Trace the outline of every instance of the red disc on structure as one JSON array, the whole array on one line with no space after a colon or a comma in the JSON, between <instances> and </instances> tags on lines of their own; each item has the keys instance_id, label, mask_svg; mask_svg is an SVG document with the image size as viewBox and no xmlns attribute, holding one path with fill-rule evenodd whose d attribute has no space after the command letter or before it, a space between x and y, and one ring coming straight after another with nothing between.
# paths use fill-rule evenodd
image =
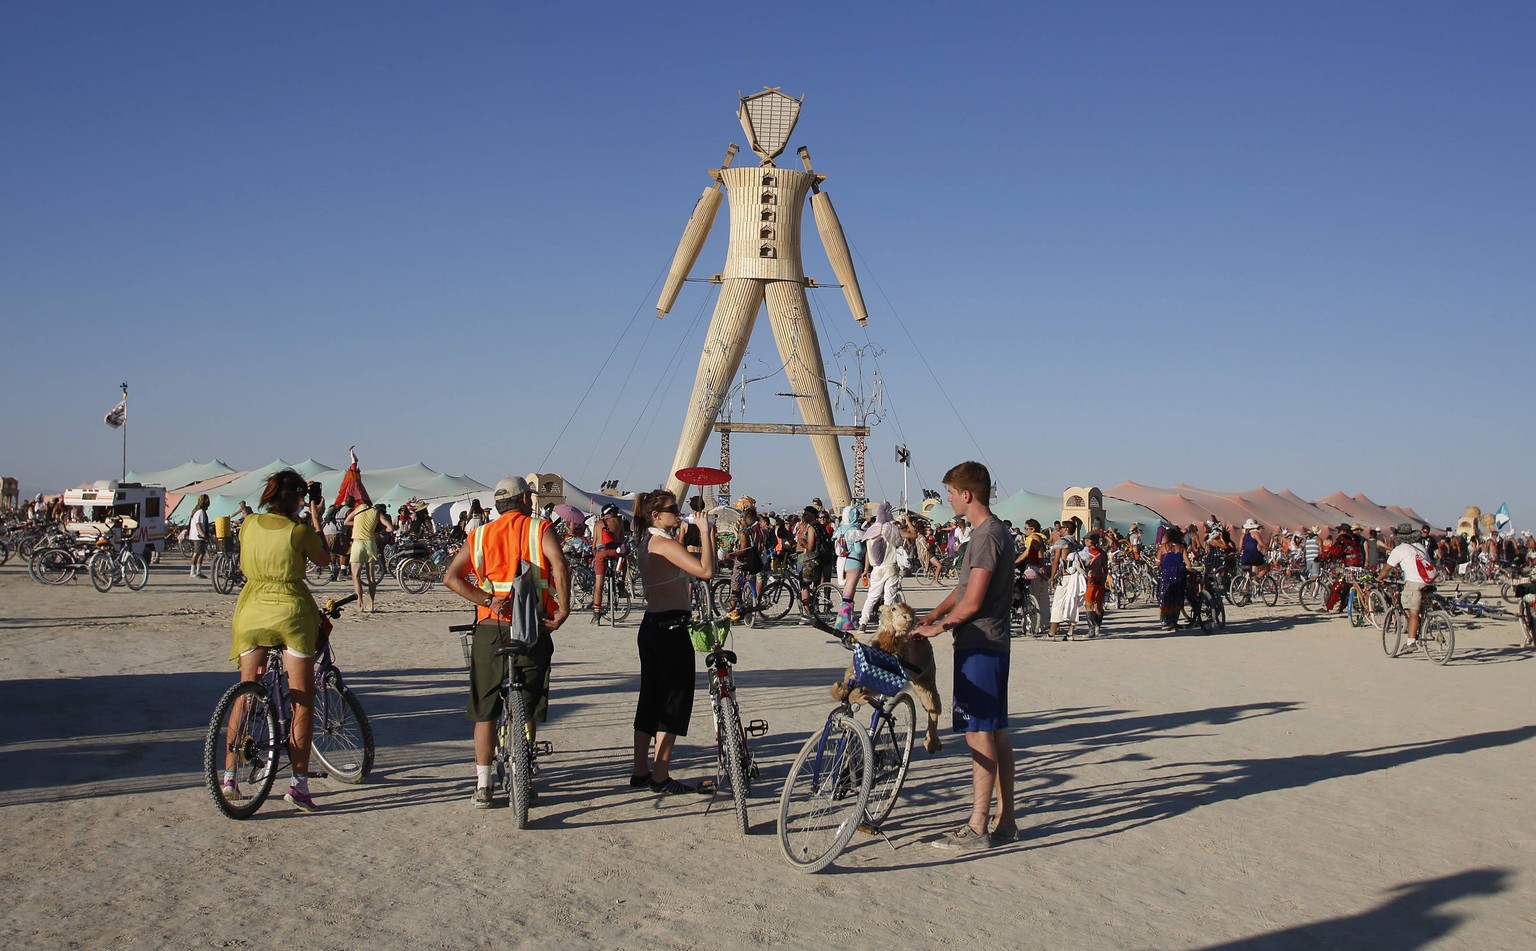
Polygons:
<instances>
[{"instance_id":1,"label":"red disc on structure","mask_svg":"<svg viewBox=\"0 0 1536 951\"><path fill-rule=\"evenodd\" d=\"M697 466L681 469L675 473L675 477L686 484L696 486L716 486L730 483L732 479L731 474L726 470L710 467Z\"/></svg>"}]
</instances>

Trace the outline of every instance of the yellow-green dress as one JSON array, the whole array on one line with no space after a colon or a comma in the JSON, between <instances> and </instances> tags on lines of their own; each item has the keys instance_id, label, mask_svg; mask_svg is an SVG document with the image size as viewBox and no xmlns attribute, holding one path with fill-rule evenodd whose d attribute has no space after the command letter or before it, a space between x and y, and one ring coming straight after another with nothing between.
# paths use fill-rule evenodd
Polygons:
<instances>
[{"instance_id":1,"label":"yellow-green dress","mask_svg":"<svg viewBox=\"0 0 1536 951\"><path fill-rule=\"evenodd\" d=\"M247 581L237 600L233 618L231 659L238 663L238 655L256 647L285 646L300 654L315 655L320 623L319 610L304 580L306 558L317 559L325 549L323 537L307 524L298 523L283 515L265 513L245 518L240 531L240 564Z\"/></svg>"}]
</instances>

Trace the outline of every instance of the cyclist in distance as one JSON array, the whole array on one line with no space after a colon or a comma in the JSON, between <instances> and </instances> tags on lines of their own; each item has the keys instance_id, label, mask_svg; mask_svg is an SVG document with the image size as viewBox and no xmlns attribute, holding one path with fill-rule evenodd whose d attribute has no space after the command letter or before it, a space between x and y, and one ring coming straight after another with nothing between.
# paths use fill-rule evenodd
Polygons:
<instances>
[{"instance_id":1,"label":"cyclist in distance","mask_svg":"<svg viewBox=\"0 0 1536 951\"><path fill-rule=\"evenodd\" d=\"M496 654L504 642L512 609L513 583L523 562L530 564L539 593L542 618L540 638L526 654L513 656L513 662L523 673L529 696L529 742L534 741L538 723L547 720L550 668L554 647L551 634L565 622L570 609L570 577L552 521L532 516L532 490L525 478L509 476L497 482L492 498L499 517L468 533L467 541L445 569L444 586L476 606L476 626L472 637L469 699L466 714L473 723L476 787L471 799L474 808L489 808L492 803L492 760L495 742L494 728L502 707L501 687L505 661Z\"/></svg>"},{"instance_id":2,"label":"cyclist in distance","mask_svg":"<svg viewBox=\"0 0 1536 951\"><path fill-rule=\"evenodd\" d=\"M1404 582L1399 603L1408 614L1407 637L1397 651L1398 655L1411 652L1417 645L1417 637L1420 621L1423 588L1435 582L1436 572L1427 545L1414 541L1414 526L1410 523L1403 523L1396 527L1397 542L1377 576L1379 580L1384 580L1394 568L1401 570Z\"/></svg>"},{"instance_id":3,"label":"cyclist in distance","mask_svg":"<svg viewBox=\"0 0 1536 951\"><path fill-rule=\"evenodd\" d=\"M1260 525L1255 519L1249 518L1244 523L1243 528L1244 532L1240 544L1240 565L1254 569L1254 577L1264 577L1268 572L1268 563L1260 534Z\"/></svg>"},{"instance_id":4,"label":"cyclist in distance","mask_svg":"<svg viewBox=\"0 0 1536 951\"><path fill-rule=\"evenodd\" d=\"M605 578L610 562L618 573L618 582L620 593L625 594L623 576L624 566L622 558L624 545L628 536L626 523L617 506L611 502L601 508L597 521L593 547L593 565L595 578L592 610L594 618L602 613Z\"/></svg>"},{"instance_id":5,"label":"cyclist in distance","mask_svg":"<svg viewBox=\"0 0 1536 951\"><path fill-rule=\"evenodd\" d=\"M324 568L330 564L321 525L322 502L317 485L309 487L309 521L300 523L296 516L306 496L307 481L291 468L270 475L259 501L265 512L245 518L240 535L240 567L246 578L233 614L231 659L240 665L240 681L254 681L267 647L284 647L292 715L289 752L293 781L284 799L302 811L313 812L317 808L308 787L314 695L314 666L321 622L319 609L305 581L305 558ZM231 802L244 800L235 780L233 750L227 751L221 791ZM237 718L230 718L231 734L238 727Z\"/></svg>"}]
</instances>

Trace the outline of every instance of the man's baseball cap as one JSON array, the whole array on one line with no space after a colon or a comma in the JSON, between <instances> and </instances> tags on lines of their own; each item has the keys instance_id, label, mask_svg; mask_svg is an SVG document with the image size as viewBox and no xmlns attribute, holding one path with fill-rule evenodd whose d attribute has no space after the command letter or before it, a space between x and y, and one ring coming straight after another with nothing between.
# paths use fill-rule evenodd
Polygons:
<instances>
[{"instance_id":1,"label":"man's baseball cap","mask_svg":"<svg viewBox=\"0 0 1536 951\"><path fill-rule=\"evenodd\" d=\"M513 476L508 476L499 481L494 488L493 498L498 499L515 497L531 493L532 489L525 478Z\"/></svg>"},{"instance_id":2,"label":"man's baseball cap","mask_svg":"<svg viewBox=\"0 0 1536 951\"><path fill-rule=\"evenodd\" d=\"M607 517L621 514L619 509L614 503L609 503L602 506L599 513L599 517Z\"/></svg>"}]
</instances>

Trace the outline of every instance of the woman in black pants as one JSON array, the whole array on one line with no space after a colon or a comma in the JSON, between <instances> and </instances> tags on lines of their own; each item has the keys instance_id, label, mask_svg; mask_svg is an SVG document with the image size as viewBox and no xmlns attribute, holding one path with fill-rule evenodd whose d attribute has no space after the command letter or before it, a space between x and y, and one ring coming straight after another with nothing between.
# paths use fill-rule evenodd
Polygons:
<instances>
[{"instance_id":1,"label":"woman in black pants","mask_svg":"<svg viewBox=\"0 0 1536 951\"><path fill-rule=\"evenodd\" d=\"M638 561L647 603L637 639L641 668L641 680L634 725L634 770L629 785L637 788L645 786L658 793L689 793L696 789L672 778L669 769L675 737L686 735L692 711L695 680L695 658L688 631L690 603L689 577L707 581L713 577L715 544L713 526L701 525L701 551L696 558L675 537L683 523L675 495L663 489L639 495L635 507Z\"/></svg>"}]
</instances>

